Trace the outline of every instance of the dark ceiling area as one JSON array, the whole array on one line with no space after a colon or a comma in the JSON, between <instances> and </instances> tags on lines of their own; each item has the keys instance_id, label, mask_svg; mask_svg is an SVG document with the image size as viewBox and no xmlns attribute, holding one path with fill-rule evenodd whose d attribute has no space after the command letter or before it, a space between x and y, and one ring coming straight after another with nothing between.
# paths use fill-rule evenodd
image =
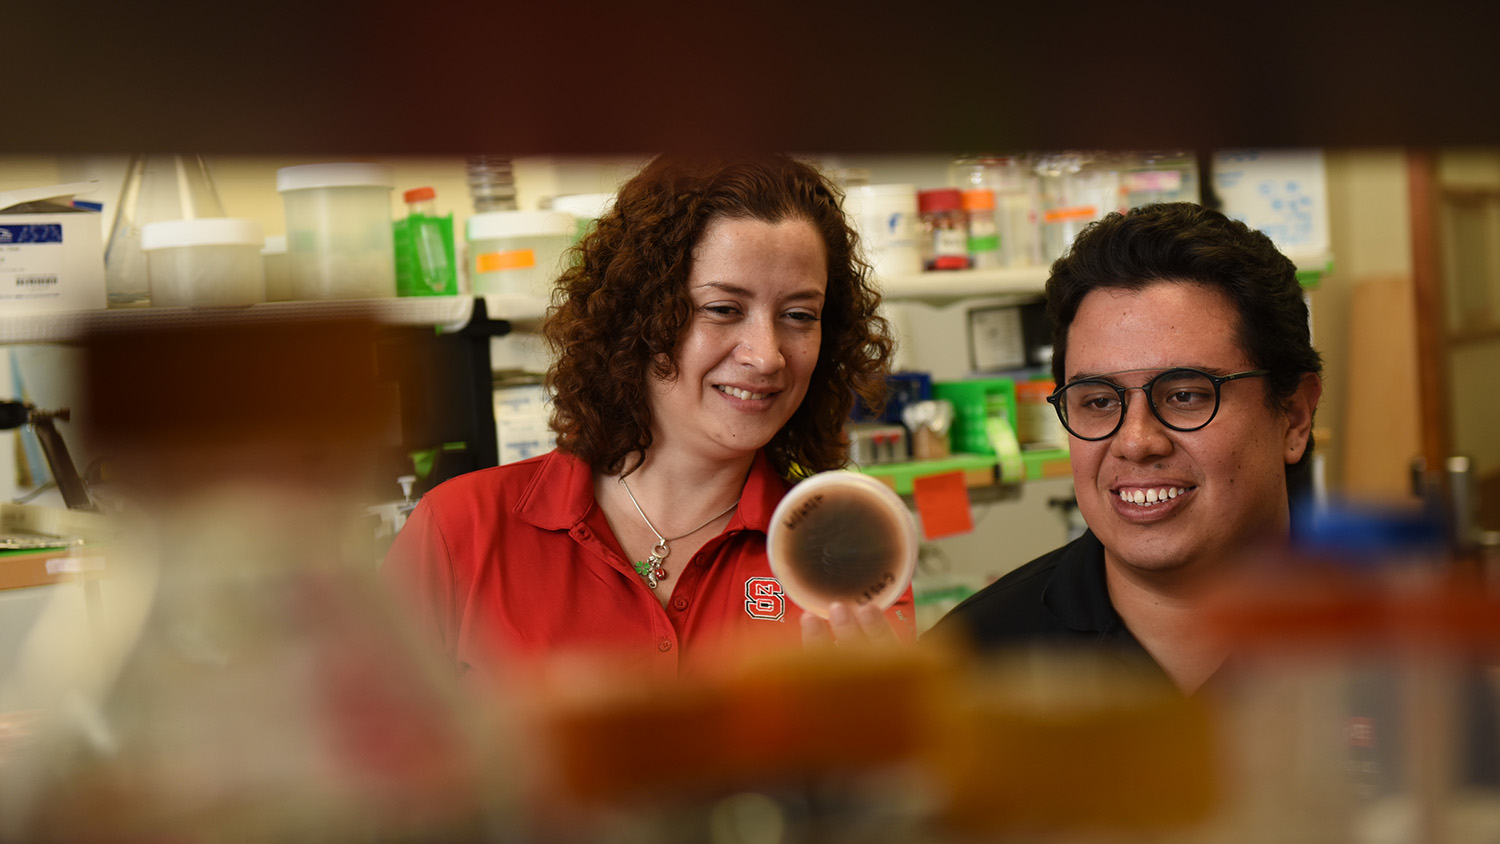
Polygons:
<instances>
[{"instance_id":1,"label":"dark ceiling area","mask_svg":"<svg viewBox=\"0 0 1500 844\"><path fill-rule=\"evenodd\" d=\"M1046 3L870 3L770 0L753 4L619 3L294 3L275 0L227 13L187 4L8 3L0 22L8 72L0 155L192 150L211 153L388 155L645 153L670 149L913 152L1067 148L1226 148L1240 146L1445 146L1500 143L1500 5L1467 3L1249 4Z\"/></svg>"}]
</instances>

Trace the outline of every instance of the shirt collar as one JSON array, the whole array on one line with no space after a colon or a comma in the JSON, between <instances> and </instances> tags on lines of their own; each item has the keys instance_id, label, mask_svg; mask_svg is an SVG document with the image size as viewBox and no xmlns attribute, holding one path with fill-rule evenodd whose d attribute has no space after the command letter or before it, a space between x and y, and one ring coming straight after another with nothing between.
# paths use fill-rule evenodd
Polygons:
<instances>
[{"instance_id":1,"label":"shirt collar","mask_svg":"<svg viewBox=\"0 0 1500 844\"><path fill-rule=\"evenodd\" d=\"M1112 633L1123 627L1123 622L1110 601L1105 575L1103 546L1091 531L1086 531L1079 539L1068 546L1058 560L1053 574L1042 596L1043 603L1057 618L1071 629L1085 632Z\"/></svg>"},{"instance_id":2,"label":"shirt collar","mask_svg":"<svg viewBox=\"0 0 1500 844\"><path fill-rule=\"evenodd\" d=\"M568 530L583 521L595 504L592 468L575 456L555 449L542 457L540 467L524 491L515 508L516 515L528 523L547 530ZM750 529L767 533L774 509L789 488L789 484L777 474L764 451L759 449L752 464L736 513L727 529Z\"/></svg>"}]
</instances>

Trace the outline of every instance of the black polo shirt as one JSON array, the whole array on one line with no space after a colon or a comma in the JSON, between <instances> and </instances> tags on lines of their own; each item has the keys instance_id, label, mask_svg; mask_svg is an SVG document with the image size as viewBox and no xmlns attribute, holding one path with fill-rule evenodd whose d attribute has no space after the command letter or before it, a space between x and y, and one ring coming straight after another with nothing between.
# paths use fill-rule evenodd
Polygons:
<instances>
[{"instance_id":1,"label":"black polo shirt","mask_svg":"<svg viewBox=\"0 0 1500 844\"><path fill-rule=\"evenodd\" d=\"M1119 660L1134 672L1166 683L1171 681L1125 625L1110 601L1105 575L1103 546L1089 530L1077 539L1014 570L963 601L935 624L925 637L955 641L983 653L1030 646L1077 647L1096 649Z\"/></svg>"}]
</instances>

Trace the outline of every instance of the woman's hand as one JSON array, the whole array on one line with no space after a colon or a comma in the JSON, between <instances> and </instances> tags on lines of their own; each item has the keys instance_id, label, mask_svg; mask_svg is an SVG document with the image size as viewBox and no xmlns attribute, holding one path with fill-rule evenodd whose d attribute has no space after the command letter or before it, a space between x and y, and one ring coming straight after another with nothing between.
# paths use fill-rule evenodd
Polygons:
<instances>
[{"instance_id":1,"label":"woman's hand","mask_svg":"<svg viewBox=\"0 0 1500 844\"><path fill-rule=\"evenodd\" d=\"M804 613L801 620L804 646L815 647L837 644L891 645L898 643L899 639L884 613L872 604L852 608L843 602L833 602L829 607L829 617L825 620L811 613Z\"/></svg>"}]
</instances>

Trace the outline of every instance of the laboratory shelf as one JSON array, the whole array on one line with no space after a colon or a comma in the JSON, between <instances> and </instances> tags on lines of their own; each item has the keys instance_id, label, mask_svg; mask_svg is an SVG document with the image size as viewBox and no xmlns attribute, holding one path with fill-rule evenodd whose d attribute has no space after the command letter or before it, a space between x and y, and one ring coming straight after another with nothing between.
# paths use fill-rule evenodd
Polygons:
<instances>
[{"instance_id":1,"label":"laboratory shelf","mask_svg":"<svg viewBox=\"0 0 1500 844\"><path fill-rule=\"evenodd\" d=\"M900 495L909 496L913 493L913 483L916 478L951 472L963 472L966 487L972 492L1008 487L1027 481L1070 476L1071 471L1067 449L1047 449L1022 452L1022 474L1017 477L1005 477L1001 460L994 454L954 454L942 459L907 461L859 466L858 470L885 483Z\"/></svg>"}]
</instances>

